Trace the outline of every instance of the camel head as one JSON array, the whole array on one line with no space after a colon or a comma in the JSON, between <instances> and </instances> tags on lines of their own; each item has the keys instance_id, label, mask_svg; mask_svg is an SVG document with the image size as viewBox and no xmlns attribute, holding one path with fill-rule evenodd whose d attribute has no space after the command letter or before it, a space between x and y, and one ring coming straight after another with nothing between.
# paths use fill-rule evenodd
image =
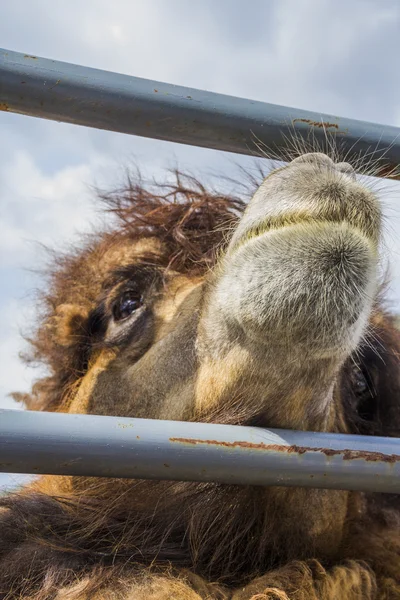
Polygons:
<instances>
[{"instance_id":1,"label":"camel head","mask_svg":"<svg viewBox=\"0 0 400 600\"><path fill-rule=\"evenodd\" d=\"M246 207L238 200L209 192L199 184L179 180L161 194L152 193L131 182L126 190L105 198L116 219L113 228L89 239L84 246L57 260L45 300L44 318L34 342L35 354L49 363L51 375L35 385L32 395L25 398L28 407L82 413L183 420L199 420L308 430L382 432L394 427L389 395L397 385L398 371L388 377L388 370L397 368L392 344L397 344L396 332L379 304L377 273L381 232L381 209L375 194L359 182L348 163L336 163L322 153L308 153L267 175Z\"/></svg>"}]
</instances>

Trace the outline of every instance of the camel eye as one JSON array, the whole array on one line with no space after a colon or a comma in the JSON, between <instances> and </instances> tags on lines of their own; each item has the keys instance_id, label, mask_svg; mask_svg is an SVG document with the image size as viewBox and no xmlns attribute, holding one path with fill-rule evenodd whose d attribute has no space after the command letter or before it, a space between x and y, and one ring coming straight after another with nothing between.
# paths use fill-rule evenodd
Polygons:
<instances>
[{"instance_id":1,"label":"camel eye","mask_svg":"<svg viewBox=\"0 0 400 600\"><path fill-rule=\"evenodd\" d=\"M143 305L143 299L141 295L137 292L133 290L127 290L117 299L113 306L112 311L113 317L115 322L121 321L126 319L130 316Z\"/></svg>"},{"instance_id":2,"label":"camel eye","mask_svg":"<svg viewBox=\"0 0 400 600\"><path fill-rule=\"evenodd\" d=\"M356 402L356 410L360 418L364 421L372 422L376 419L377 413L377 400L373 378L368 370L357 367L353 369L352 376L352 386L354 395Z\"/></svg>"},{"instance_id":3,"label":"camel eye","mask_svg":"<svg viewBox=\"0 0 400 600\"><path fill-rule=\"evenodd\" d=\"M357 368L353 370L353 388L356 395L360 397L364 396L370 392L370 388L369 383L366 377L361 369Z\"/></svg>"}]
</instances>

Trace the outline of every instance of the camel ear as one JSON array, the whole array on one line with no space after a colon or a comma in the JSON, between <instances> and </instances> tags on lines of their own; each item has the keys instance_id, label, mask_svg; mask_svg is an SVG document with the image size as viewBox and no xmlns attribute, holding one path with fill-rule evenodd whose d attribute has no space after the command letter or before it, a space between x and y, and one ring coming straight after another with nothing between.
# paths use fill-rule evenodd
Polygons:
<instances>
[{"instance_id":1,"label":"camel ear","mask_svg":"<svg viewBox=\"0 0 400 600\"><path fill-rule=\"evenodd\" d=\"M23 403L29 410L57 410L62 403L67 390L71 390L74 383L84 371L87 360L89 310L82 305L74 304L61 304L56 307L53 313L42 327L34 343L38 356L45 356L50 370L50 375L40 379L34 384L30 394L23 394L15 393L10 395L16 400Z\"/></svg>"},{"instance_id":2,"label":"camel ear","mask_svg":"<svg viewBox=\"0 0 400 600\"><path fill-rule=\"evenodd\" d=\"M72 304L61 304L56 308L55 313L50 320L48 325L52 330L52 336L56 344L69 349L73 346L77 346L86 341L87 333L87 324L89 315L89 311L83 306Z\"/></svg>"}]
</instances>

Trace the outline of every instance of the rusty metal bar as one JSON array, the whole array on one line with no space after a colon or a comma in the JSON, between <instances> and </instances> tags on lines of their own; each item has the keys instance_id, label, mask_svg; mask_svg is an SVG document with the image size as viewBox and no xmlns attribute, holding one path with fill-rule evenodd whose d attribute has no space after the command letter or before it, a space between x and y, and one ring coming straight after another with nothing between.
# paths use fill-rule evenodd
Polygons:
<instances>
[{"instance_id":1,"label":"rusty metal bar","mask_svg":"<svg viewBox=\"0 0 400 600\"><path fill-rule=\"evenodd\" d=\"M16 52L0 49L0 109L22 114L146 137L243 154L273 156L285 160L287 147L287 138L294 135L307 141L314 140L323 151L333 143L348 157L372 156L383 166L379 175L398 177L391 171L400 165L400 128L354 120L193 89L56 61ZM259 147L260 143L265 145L262 152Z\"/></svg>"},{"instance_id":2,"label":"rusty metal bar","mask_svg":"<svg viewBox=\"0 0 400 600\"><path fill-rule=\"evenodd\" d=\"M251 427L98 416L0 410L0 472L22 473L194 481L219 482L224 484L294 486L400 493L400 439L281 430L269 430Z\"/></svg>"}]
</instances>

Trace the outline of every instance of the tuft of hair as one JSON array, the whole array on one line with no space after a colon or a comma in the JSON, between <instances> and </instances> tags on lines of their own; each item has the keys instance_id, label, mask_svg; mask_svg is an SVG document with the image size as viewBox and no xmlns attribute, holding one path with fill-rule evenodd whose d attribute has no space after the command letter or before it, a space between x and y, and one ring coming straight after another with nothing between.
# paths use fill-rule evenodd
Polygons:
<instances>
[{"instance_id":1,"label":"tuft of hair","mask_svg":"<svg viewBox=\"0 0 400 600\"><path fill-rule=\"evenodd\" d=\"M105 205L107 211L117 217L118 233L127 235L136 239L153 236L168 246L169 267L181 272L190 272L194 274L200 274L214 264L217 250L227 241L227 234L236 225L248 199L225 194L207 187L194 177L175 169L173 182L160 184L144 185L139 172L135 180L128 174L126 185L121 189L108 193L101 193L100 197Z\"/></svg>"}]
</instances>

